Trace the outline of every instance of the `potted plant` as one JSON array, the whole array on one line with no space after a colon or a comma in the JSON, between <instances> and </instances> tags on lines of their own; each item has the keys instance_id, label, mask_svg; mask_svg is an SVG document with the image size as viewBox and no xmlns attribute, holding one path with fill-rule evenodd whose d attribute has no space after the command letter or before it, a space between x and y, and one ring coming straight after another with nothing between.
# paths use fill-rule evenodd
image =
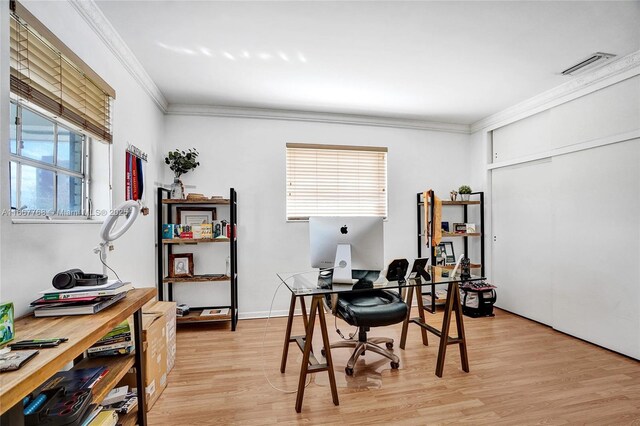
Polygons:
<instances>
[{"instance_id":1,"label":"potted plant","mask_svg":"<svg viewBox=\"0 0 640 426\"><path fill-rule=\"evenodd\" d=\"M472 191L470 187L466 185L461 185L458 190L458 194L460 194L462 202L463 201L469 201L470 195Z\"/></svg>"},{"instance_id":2,"label":"potted plant","mask_svg":"<svg viewBox=\"0 0 640 426\"><path fill-rule=\"evenodd\" d=\"M165 158L165 162L174 173L174 181L171 187L171 193L170 197L173 199L184 199L184 187L180 178L184 174L196 168L200 164L197 160L199 153L194 147L186 151L177 149L169 152Z\"/></svg>"}]
</instances>

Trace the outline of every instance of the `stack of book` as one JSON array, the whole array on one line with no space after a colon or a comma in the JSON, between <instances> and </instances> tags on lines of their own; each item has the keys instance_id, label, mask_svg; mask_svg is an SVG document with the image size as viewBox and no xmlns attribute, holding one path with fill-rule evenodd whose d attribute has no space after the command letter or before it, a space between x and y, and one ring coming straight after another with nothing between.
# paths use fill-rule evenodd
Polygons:
<instances>
[{"instance_id":1,"label":"stack of book","mask_svg":"<svg viewBox=\"0 0 640 426\"><path fill-rule=\"evenodd\" d=\"M130 283L123 283L119 281L111 281L106 284L97 286L79 286L64 290L52 288L41 292L42 296L30 304L35 307L34 314L37 317L43 317L77 315L94 314L110 306L125 297L127 292L133 288Z\"/></svg>"},{"instance_id":2,"label":"stack of book","mask_svg":"<svg viewBox=\"0 0 640 426\"><path fill-rule=\"evenodd\" d=\"M117 325L114 329L99 340L91 347L87 351L88 357L93 357L110 356L130 354L134 347L132 332L128 319Z\"/></svg>"}]
</instances>

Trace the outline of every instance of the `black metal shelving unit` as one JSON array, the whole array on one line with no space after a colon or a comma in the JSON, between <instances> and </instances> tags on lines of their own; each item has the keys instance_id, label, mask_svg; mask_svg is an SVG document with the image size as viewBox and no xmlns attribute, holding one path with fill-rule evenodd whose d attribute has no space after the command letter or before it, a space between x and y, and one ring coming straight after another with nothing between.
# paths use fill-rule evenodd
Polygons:
<instances>
[{"instance_id":1,"label":"black metal shelving unit","mask_svg":"<svg viewBox=\"0 0 640 426\"><path fill-rule=\"evenodd\" d=\"M205 323L225 321L230 321L232 331L236 330L238 318L238 309L237 234L237 194L234 188L230 188L229 198L213 198L202 200L169 199L170 191L164 188L157 188L157 280L158 300L174 301L173 288L175 284L182 285L195 282L209 282L213 284L228 282L230 289L230 305L225 305L190 307L190 314L177 318L177 324L194 323ZM229 206L229 234L227 238L221 239L163 239L162 224L173 224L174 208L178 206L199 206ZM230 269L229 275L221 278L204 275L197 275L187 278L173 278L168 276L168 269L167 260L173 252L173 246L180 244L210 244L213 243L229 243ZM210 317L200 315L204 309L215 309L228 308L230 315Z\"/></svg>"},{"instance_id":2,"label":"black metal shelving unit","mask_svg":"<svg viewBox=\"0 0 640 426\"><path fill-rule=\"evenodd\" d=\"M476 264L472 263L472 269L480 269L480 275L485 277L485 253L484 230L484 192L474 192L470 194L470 201L456 201L442 200L442 207L455 206L463 208L463 217L464 223L468 222L468 212L469 207L479 207L480 220L478 232L470 234L458 234L451 232L443 235L443 238L463 238L464 252L465 257L469 257L469 238L478 238L480 246L480 263ZM430 259L431 265L435 265L436 259L436 249L431 242L431 237L434 233L434 209L432 208L434 201L434 191L427 191L427 200L424 199L424 192L417 193L417 236L418 258L422 258L422 251L424 246L430 249ZM435 314L437 308L436 299L436 284L430 284L430 290L422 295L430 295L431 303L424 305L425 310ZM424 220L424 214L428 215L429 230L425 233Z\"/></svg>"}]
</instances>

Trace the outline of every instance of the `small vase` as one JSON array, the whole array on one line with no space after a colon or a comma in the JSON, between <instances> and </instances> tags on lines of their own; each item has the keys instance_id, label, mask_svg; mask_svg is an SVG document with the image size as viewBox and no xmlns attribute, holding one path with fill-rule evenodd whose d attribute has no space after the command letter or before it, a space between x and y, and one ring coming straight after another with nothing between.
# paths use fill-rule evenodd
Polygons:
<instances>
[{"instance_id":1,"label":"small vase","mask_svg":"<svg viewBox=\"0 0 640 426\"><path fill-rule=\"evenodd\" d=\"M170 188L170 198L173 199L184 199L184 188L183 184L179 178L175 177L173 182Z\"/></svg>"},{"instance_id":2,"label":"small vase","mask_svg":"<svg viewBox=\"0 0 640 426\"><path fill-rule=\"evenodd\" d=\"M461 198L462 201L469 201L470 199L470 194L459 194Z\"/></svg>"}]
</instances>

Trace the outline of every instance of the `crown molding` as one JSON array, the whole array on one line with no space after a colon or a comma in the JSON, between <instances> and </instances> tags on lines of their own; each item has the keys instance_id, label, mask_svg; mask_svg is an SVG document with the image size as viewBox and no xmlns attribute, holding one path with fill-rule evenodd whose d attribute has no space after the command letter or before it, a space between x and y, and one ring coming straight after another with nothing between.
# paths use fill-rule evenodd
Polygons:
<instances>
[{"instance_id":1,"label":"crown molding","mask_svg":"<svg viewBox=\"0 0 640 426\"><path fill-rule=\"evenodd\" d=\"M262 119L316 122L353 125L386 127L438 131L455 133L470 134L469 126L465 124L444 123L424 120L365 115L333 113L277 109L198 105L176 104L169 104L167 115L206 116Z\"/></svg>"},{"instance_id":2,"label":"crown molding","mask_svg":"<svg viewBox=\"0 0 640 426\"><path fill-rule=\"evenodd\" d=\"M610 62L605 65L531 98L499 112L476 122L470 125L470 132L474 133L480 130L493 130L497 128L529 116L608 86L640 74L640 50Z\"/></svg>"},{"instance_id":3,"label":"crown molding","mask_svg":"<svg viewBox=\"0 0 640 426\"><path fill-rule=\"evenodd\" d=\"M167 100L116 30L93 0L67 0L70 4L80 15L103 41L125 68L131 75L149 95L162 111L166 113L168 105Z\"/></svg>"}]
</instances>

